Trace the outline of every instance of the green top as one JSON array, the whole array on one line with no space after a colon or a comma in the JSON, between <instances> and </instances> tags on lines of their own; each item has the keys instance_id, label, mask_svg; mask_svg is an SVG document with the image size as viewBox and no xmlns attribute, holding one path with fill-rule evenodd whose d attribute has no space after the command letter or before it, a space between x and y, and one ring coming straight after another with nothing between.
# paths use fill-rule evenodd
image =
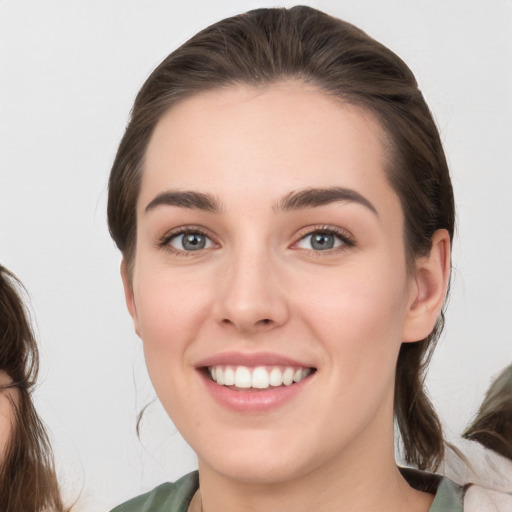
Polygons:
<instances>
[{"instance_id":1,"label":"green top","mask_svg":"<svg viewBox=\"0 0 512 512\"><path fill-rule=\"evenodd\" d=\"M198 473L195 471L183 477L174 483L164 483L148 493L139 496L115 508L110 512L186 512L191 500L199 485ZM439 476L408 469L399 468L403 475L412 487L427 492L435 493L435 498L428 512L463 512L463 493L462 488L450 480Z\"/></svg>"},{"instance_id":2,"label":"green top","mask_svg":"<svg viewBox=\"0 0 512 512\"><path fill-rule=\"evenodd\" d=\"M184 476L174 483L164 483L147 493L134 498L115 508L110 512L186 512L192 498L199 486L198 472L196 471Z\"/></svg>"}]
</instances>

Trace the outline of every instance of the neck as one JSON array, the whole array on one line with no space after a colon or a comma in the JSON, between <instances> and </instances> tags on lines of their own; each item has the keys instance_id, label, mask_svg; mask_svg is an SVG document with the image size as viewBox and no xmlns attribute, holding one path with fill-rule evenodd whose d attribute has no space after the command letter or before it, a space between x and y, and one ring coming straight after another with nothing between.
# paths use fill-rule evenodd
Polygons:
<instances>
[{"instance_id":1,"label":"neck","mask_svg":"<svg viewBox=\"0 0 512 512\"><path fill-rule=\"evenodd\" d=\"M200 489L203 512L266 512L274 510L292 510L296 512L347 512L388 511L427 512L433 500L433 496L412 489L399 473L395 462L392 429L388 432L369 432L351 445L341 457L333 458L307 473L294 476L284 481L275 482L247 482L220 474L204 462L199 461ZM375 435L392 440L376 449Z\"/></svg>"}]
</instances>

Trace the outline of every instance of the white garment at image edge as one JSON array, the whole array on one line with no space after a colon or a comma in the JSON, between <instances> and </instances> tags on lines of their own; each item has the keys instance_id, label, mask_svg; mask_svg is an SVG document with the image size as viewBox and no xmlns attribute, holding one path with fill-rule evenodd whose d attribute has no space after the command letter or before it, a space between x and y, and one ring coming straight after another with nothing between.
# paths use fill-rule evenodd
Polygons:
<instances>
[{"instance_id":1,"label":"white garment at image edge","mask_svg":"<svg viewBox=\"0 0 512 512\"><path fill-rule=\"evenodd\" d=\"M512 461L483 446L476 442L460 439L455 446L466 458L467 462L462 459L450 449L443 464L438 471L460 485L473 484L466 491L464 502L464 512L512 512Z\"/></svg>"}]
</instances>

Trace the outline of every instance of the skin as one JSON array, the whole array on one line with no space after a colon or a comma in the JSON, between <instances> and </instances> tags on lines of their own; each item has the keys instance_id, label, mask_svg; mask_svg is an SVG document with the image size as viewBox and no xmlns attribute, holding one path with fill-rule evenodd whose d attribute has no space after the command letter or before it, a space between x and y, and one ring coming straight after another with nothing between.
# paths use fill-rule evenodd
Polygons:
<instances>
[{"instance_id":1,"label":"skin","mask_svg":"<svg viewBox=\"0 0 512 512\"><path fill-rule=\"evenodd\" d=\"M12 381L10 378L4 371L0 371L0 462L4 454L12 431L12 427L14 420L14 413L11 400L17 400L17 389L1 389Z\"/></svg>"},{"instance_id":2,"label":"skin","mask_svg":"<svg viewBox=\"0 0 512 512\"><path fill-rule=\"evenodd\" d=\"M395 468L393 441L393 395L396 360L402 341L414 342L429 335L443 303L449 271L449 237L445 231L436 232L430 254L418 260L414 273L407 272L403 234L403 212L398 198L385 177L386 157L381 128L369 113L336 100L315 89L299 83L287 82L263 88L240 86L199 94L174 106L157 125L147 150L137 210L137 243L133 276L122 266L127 305L143 343L148 370L158 396L171 418L198 455L202 501L205 512L276 509L300 511L428 510L433 496L412 490ZM298 395L273 411L245 414L224 408L207 391L197 366L203 359L230 351L249 353L269 352L291 357L317 370ZM340 200L319 206L285 209L282 202L299 190L334 187L356 191L365 201ZM161 204L147 210L149 204L168 190L201 192L217 199L220 212ZM184 253L178 237L168 238L183 226L201 227L210 240L204 250ZM319 252L311 246L311 234L327 227L341 232L333 249Z\"/></svg>"}]
</instances>

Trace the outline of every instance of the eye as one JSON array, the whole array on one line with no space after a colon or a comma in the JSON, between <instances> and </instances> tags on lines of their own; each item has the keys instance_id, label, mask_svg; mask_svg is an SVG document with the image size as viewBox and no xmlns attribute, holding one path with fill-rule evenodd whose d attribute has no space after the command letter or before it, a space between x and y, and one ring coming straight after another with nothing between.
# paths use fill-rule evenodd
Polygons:
<instances>
[{"instance_id":1,"label":"eye","mask_svg":"<svg viewBox=\"0 0 512 512\"><path fill-rule=\"evenodd\" d=\"M206 235L198 231L186 231L188 232L183 232L172 235L165 240L165 245L180 252L189 252L198 251L212 247L214 245L211 239Z\"/></svg>"},{"instance_id":2,"label":"eye","mask_svg":"<svg viewBox=\"0 0 512 512\"><path fill-rule=\"evenodd\" d=\"M324 229L311 232L304 236L295 244L297 248L316 251L325 251L337 248L346 245L350 246L354 245L347 235L344 234L332 229L327 230Z\"/></svg>"}]
</instances>

